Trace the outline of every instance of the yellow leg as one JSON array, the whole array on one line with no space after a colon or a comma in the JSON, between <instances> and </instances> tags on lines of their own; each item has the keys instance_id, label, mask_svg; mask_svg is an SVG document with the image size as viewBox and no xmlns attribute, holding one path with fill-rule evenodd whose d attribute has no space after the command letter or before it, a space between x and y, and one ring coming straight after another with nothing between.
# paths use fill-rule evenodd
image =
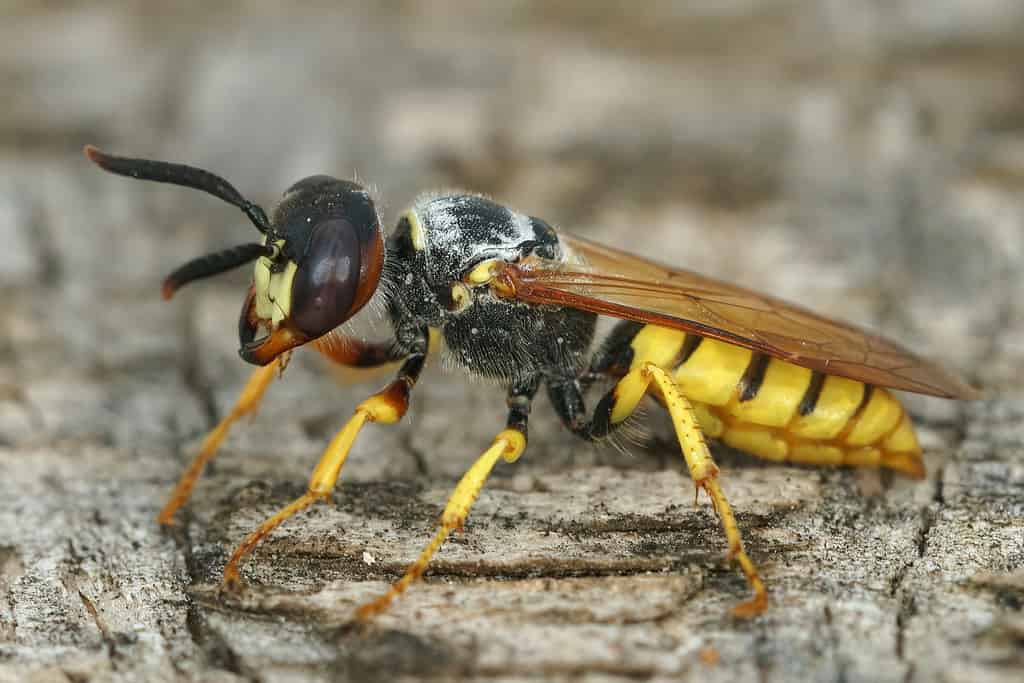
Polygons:
<instances>
[{"instance_id":1,"label":"yellow leg","mask_svg":"<svg viewBox=\"0 0 1024 683\"><path fill-rule=\"evenodd\" d=\"M173 525L173 516L187 501L195 484L207 462L213 458L232 425L239 419L257 408L278 367L278 359L269 364L255 369L230 413L204 438L198 453L180 479L166 504L157 517L158 523L162 525Z\"/></svg>"},{"instance_id":2,"label":"yellow leg","mask_svg":"<svg viewBox=\"0 0 1024 683\"><path fill-rule=\"evenodd\" d=\"M359 607L355 615L357 619L365 619L385 611L392 601L407 589L410 584L422 576L434 554L438 551L451 531L459 529L463 526L470 510L498 459L503 457L508 463L516 460L524 450L526 443L523 433L515 429L504 429L494 440L492 444L474 463L461 479L450 498L440 519L440 529L413 564L408 568L402 578L398 581L382 596Z\"/></svg>"},{"instance_id":3,"label":"yellow leg","mask_svg":"<svg viewBox=\"0 0 1024 683\"><path fill-rule=\"evenodd\" d=\"M712 458L703 435L694 409L665 370L651 363L645 363L628 372L614 389L615 402L610 417L612 424L623 421L634 409L652 382L656 385L671 416L678 440L695 485L707 493L720 520L728 543L730 559L735 559L741 567L754 594L752 599L735 607L733 612L739 617L751 617L764 611L767 605L766 591L754 565L744 550L738 526L729 504L718 483L719 470Z\"/></svg>"},{"instance_id":4,"label":"yellow leg","mask_svg":"<svg viewBox=\"0 0 1024 683\"><path fill-rule=\"evenodd\" d=\"M363 401L356 409L354 414L341 430L337 433L323 453L311 477L306 493L279 511L246 537L233 553L224 570L224 582L227 587L234 588L241 584L239 564L266 537L281 523L320 500L329 498L356 437L366 422L378 422L388 424L396 422L403 416L407 407L409 380L400 377L383 390Z\"/></svg>"}]
</instances>

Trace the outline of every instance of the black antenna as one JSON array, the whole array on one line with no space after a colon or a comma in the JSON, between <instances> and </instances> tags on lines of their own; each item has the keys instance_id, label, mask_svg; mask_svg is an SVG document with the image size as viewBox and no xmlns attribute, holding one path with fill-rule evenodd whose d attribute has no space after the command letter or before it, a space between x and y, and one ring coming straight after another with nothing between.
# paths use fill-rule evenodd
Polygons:
<instances>
[{"instance_id":1,"label":"black antenna","mask_svg":"<svg viewBox=\"0 0 1024 683\"><path fill-rule=\"evenodd\" d=\"M179 288L190 282L219 274L247 263L261 256L272 256L277 252L275 247L258 243L248 243L196 258L182 265L165 278L161 288L161 295L166 300L170 299Z\"/></svg>"},{"instance_id":2,"label":"black antenna","mask_svg":"<svg viewBox=\"0 0 1024 683\"><path fill-rule=\"evenodd\" d=\"M188 187L206 192L241 209L262 234L267 234L269 230L269 221L265 212L260 206L247 200L226 180L208 171L185 165L159 161L121 157L106 154L92 145L86 145L83 150L87 158L101 168L115 174L133 178L177 185Z\"/></svg>"}]
</instances>

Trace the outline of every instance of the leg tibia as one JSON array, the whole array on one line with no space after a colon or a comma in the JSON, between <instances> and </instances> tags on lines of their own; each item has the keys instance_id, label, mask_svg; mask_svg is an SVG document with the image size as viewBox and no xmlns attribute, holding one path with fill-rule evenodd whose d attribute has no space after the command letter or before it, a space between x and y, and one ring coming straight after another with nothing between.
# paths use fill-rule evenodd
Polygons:
<instances>
[{"instance_id":1,"label":"leg tibia","mask_svg":"<svg viewBox=\"0 0 1024 683\"><path fill-rule=\"evenodd\" d=\"M370 417L367 411L357 408L356 412L332 440L322 455L313 473L306 493L277 512L246 537L233 553L224 570L224 584L230 588L236 587L241 583L240 564L272 531L289 518L301 512L319 500L327 498L335 486L341 470L357 435Z\"/></svg>"},{"instance_id":2,"label":"leg tibia","mask_svg":"<svg viewBox=\"0 0 1024 683\"><path fill-rule=\"evenodd\" d=\"M555 391L548 390L553 404L566 426L581 437L592 440L604 437L629 417L647 392L653 394L669 411L683 455L695 485L707 492L721 521L728 543L730 557L740 565L754 594L751 600L738 606L734 612L740 616L752 616L763 611L767 604L766 590L751 560L744 551L737 523L718 481L719 471L712 458L703 435L702 426L706 424L716 437L723 430L720 421L704 406L692 406L669 374L655 363L645 362L635 364L598 402L590 421L581 420L582 402L578 385L559 385ZM614 364L625 359L621 354L613 358Z\"/></svg>"},{"instance_id":3,"label":"leg tibia","mask_svg":"<svg viewBox=\"0 0 1024 683\"><path fill-rule=\"evenodd\" d=\"M727 500L718 482L719 470L712 458L701 429L698 414L666 371L651 363L644 363L630 371L610 393L616 401L611 410L613 424L625 420L629 413L619 407L617 399L621 396L635 408L641 396L654 384L660 397L670 414L681 449L695 485L707 493L720 520L728 543L729 557L737 562L744 573L754 594L752 599L737 606L733 611L737 616L748 617L763 612L767 605L766 591L753 563L744 550L738 525ZM637 387L642 387L637 396Z\"/></svg>"},{"instance_id":4,"label":"leg tibia","mask_svg":"<svg viewBox=\"0 0 1024 683\"><path fill-rule=\"evenodd\" d=\"M449 500L440 518L440 527L434 537L400 579L381 597L358 608L356 618L364 619L384 611L392 601L423 575L432 557L441 547L451 531L462 528L471 507L477 498L494 466L503 458L509 462L515 461L526 447L525 435L517 429L505 429L495 438L492 444L474 463L461 479Z\"/></svg>"},{"instance_id":5,"label":"leg tibia","mask_svg":"<svg viewBox=\"0 0 1024 683\"><path fill-rule=\"evenodd\" d=\"M326 497L333 490L345 460L358 434L367 421L389 424L398 422L407 410L410 384L403 378L399 378L390 383L386 388L363 401L357 408L352 418L334 437L323 454L311 477L308 490L310 494Z\"/></svg>"},{"instance_id":6,"label":"leg tibia","mask_svg":"<svg viewBox=\"0 0 1024 683\"><path fill-rule=\"evenodd\" d=\"M651 363L640 367L644 373L656 382L671 416L678 439L695 484L707 492L720 519L727 539L730 559L735 559L743 571L754 594L751 600L736 606L733 611L737 616L750 617L763 612L767 605L766 589L753 564L743 547L738 525L727 500L718 483L718 468L713 461L701 431L697 414L667 372Z\"/></svg>"}]
</instances>

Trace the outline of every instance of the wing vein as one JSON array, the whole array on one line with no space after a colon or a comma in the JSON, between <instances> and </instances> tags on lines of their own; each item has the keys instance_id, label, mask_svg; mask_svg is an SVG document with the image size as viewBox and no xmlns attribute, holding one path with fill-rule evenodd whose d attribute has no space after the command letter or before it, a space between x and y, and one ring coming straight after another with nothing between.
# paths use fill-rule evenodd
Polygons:
<instances>
[{"instance_id":1,"label":"wing vein","mask_svg":"<svg viewBox=\"0 0 1024 683\"><path fill-rule=\"evenodd\" d=\"M529 303L572 307L600 314L678 329L755 350L822 373L847 377L867 384L950 398L978 398L978 392L948 371L889 340L843 322L830 319L783 300L682 269L676 269L563 233L559 238L570 257L569 264L533 260L520 266L508 266L505 275L516 298Z\"/></svg>"}]
</instances>

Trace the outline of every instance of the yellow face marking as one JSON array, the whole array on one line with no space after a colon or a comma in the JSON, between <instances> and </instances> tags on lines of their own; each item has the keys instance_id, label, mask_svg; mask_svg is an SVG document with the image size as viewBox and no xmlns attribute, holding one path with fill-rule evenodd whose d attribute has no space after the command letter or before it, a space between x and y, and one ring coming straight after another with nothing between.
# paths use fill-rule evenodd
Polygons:
<instances>
[{"instance_id":1,"label":"yellow face marking","mask_svg":"<svg viewBox=\"0 0 1024 683\"><path fill-rule=\"evenodd\" d=\"M717 406L725 405L736 392L737 384L744 373L750 361L752 352L747 349L705 338L685 363L675 370L675 379L684 393L690 400Z\"/></svg>"},{"instance_id":2,"label":"yellow face marking","mask_svg":"<svg viewBox=\"0 0 1024 683\"><path fill-rule=\"evenodd\" d=\"M410 225L410 236L413 247L416 251L424 251L426 244L423 228L418 216L415 211L411 209L404 214Z\"/></svg>"},{"instance_id":3,"label":"yellow face marking","mask_svg":"<svg viewBox=\"0 0 1024 683\"><path fill-rule=\"evenodd\" d=\"M275 328L290 312L292 284L298 265L289 261L283 271L277 272L272 272L273 261L266 257L260 257L256 262L254 270L255 304L256 315L261 319L270 320ZM275 243L279 248L283 248L283 240Z\"/></svg>"},{"instance_id":4,"label":"yellow face marking","mask_svg":"<svg viewBox=\"0 0 1024 683\"><path fill-rule=\"evenodd\" d=\"M774 359L770 359L765 372L763 381L757 394L753 399L736 403L730 411L733 416L742 421L773 427L783 427L791 421L811 380L812 370Z\"/></svg>"},{"instance_id":5,"label":"yellow face marking","mask_svg":"<svg viewBox=\"0 0 1024 683\"><path fill-rule=\"evenodd\" d=\"M256 315L262 319L266 319L270 318L271 311L269 307L269 300L266 295L270 286L271 270L271 262L265 257L261 257L256 260L254 271L254 284L256 295L255 299Z\"/></svg>"}]
</instances>

